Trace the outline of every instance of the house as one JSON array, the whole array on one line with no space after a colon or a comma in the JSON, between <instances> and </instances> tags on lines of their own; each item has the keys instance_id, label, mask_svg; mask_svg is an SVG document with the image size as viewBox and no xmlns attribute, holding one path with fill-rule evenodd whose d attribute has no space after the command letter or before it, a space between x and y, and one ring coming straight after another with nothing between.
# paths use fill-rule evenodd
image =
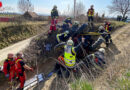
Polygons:
<instances>
[{"instance_id":1,"label":"house","mask_svg":"<svg viewBox=\"0 0 130 90\"><path fill-rule=\"evenodd\" d=\"M30 12L28 11L24 13L23 16L25 18L32 19L40 17L34 12Z\"/></svg>"}]
</instances>

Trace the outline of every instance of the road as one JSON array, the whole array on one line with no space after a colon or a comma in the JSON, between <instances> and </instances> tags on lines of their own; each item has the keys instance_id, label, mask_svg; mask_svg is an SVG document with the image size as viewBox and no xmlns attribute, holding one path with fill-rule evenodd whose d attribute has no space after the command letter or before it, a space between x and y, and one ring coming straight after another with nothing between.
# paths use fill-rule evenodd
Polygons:
<instances>
[{"instance_id":1,"label":"road","mask_svg":"<svg viewBox=\"0 0 130 90\"><path fill-rule=\"evenodd\" d=\"M29 47L30 41L35 37L31 37L31 38L24 40L10 46L0 50L0 62L2 62L5 58L6 60L6 58L9 52L10 53L14 53L15 54L21 51L27 47L28 45Z\"/></svg>"},{"instance_id":2,"label":"road","mask_svg":"<svg viewBox=\"0 0 130 90\"><path fill-rule=\"evenodd\" d=\"M0 62L2 62L3 60L6 59L8 53L13 53L15 54L25 49L26 47L29 46L30 42L35 37L39 35L38 35L28 38L28 39L18 42L16 44L14 44L8 47L4 48L0 50ZM39 25L42 24L42 25L48 25L43 28L49 27L49 25L47 24L48 23L47 21L44 21L44 22L34 22L34 23L33 22L28 22L28 25L32 25L35 24L35 25ZM42 34L43 33L46 32L46 30L43 30ZM0 64L1 64L1 63Z\"/></svg>"}]
</instances>

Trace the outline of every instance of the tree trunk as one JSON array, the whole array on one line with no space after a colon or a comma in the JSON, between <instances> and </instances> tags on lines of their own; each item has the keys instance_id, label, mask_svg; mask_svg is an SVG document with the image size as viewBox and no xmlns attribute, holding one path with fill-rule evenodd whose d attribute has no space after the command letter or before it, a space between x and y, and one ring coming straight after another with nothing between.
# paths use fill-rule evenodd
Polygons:
<instances>
[{"instance_id":1,"label":"tree trunk","mask_svg":"<svg viewBox=\"0 0 130 90\"><path fill-rule=\"evenodd\" d=\"M126 13L123 13L122 18L122 20L124 20L126 16Z\"/></svg>"}]
</instances>

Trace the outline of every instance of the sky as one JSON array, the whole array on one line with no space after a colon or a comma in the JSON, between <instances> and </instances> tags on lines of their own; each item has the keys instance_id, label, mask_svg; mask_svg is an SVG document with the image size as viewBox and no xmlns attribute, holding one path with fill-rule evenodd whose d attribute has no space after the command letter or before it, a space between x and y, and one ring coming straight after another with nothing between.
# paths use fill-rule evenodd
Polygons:
<instances>
[{"instance_id":1,"label":"sky","mask_svg":"<svg viewBox=\"0 0 130 90\"><path fill-rule=\"evenodd\" d=\"M70 8L70 10L73 6L73 2L74 0L30 0L34 6L34 11L41 14L47 14L49 15L51 10L55 4L56 5L57 5L59 12L63 14L66 13L68 13L68 8ZM94 5L95 11L96 12L98 12L101 16L104 12L106 15L106 16L110 16L109 11L107 7L112 4L111 3L112 0L76 0L78 2L83 2L83 4L84 4L86 8L85 9L87 13L87 11L90 6L90 5ZM15 12L19 12L19 9L18 11L17 6L18 0L1 0L0 1L2 1L3 5L3 7L6 6L12 7L14 9L11 11Z\"/></svg>"}]
</instances>

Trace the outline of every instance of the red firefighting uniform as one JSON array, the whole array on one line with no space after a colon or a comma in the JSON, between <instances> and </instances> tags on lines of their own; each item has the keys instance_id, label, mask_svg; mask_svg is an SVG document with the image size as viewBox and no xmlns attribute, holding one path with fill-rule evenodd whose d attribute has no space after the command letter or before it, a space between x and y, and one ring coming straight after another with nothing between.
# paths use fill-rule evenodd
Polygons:
<instances>
[{"instance_id":1,"label":"red firefighting uniform","mask_svg":"<svg viewBox=\"0 0 130 90\"><path fill-rule=\"evenodd\" d=\"M4 61L3 70L3 71L5 75L9 74L9 80L11 81L15 76L15 62L13 58L11 59L7 59Z\"/></svg>"},{"instance_id":2,"label":"red firefighting uniform","mask_svg":"<svg viewBox=\"0 0 130 90\"><path fill-rule=\"evenodd\" d=\"M23 59L18 59L20 58L16 59L15 64L15 69L17 73L17 77L19 78L20 84L20 88L23 89L26 78L25 73L25 67L24 69L25 62L24 64Z\"/></svg>"}]
</instances>

